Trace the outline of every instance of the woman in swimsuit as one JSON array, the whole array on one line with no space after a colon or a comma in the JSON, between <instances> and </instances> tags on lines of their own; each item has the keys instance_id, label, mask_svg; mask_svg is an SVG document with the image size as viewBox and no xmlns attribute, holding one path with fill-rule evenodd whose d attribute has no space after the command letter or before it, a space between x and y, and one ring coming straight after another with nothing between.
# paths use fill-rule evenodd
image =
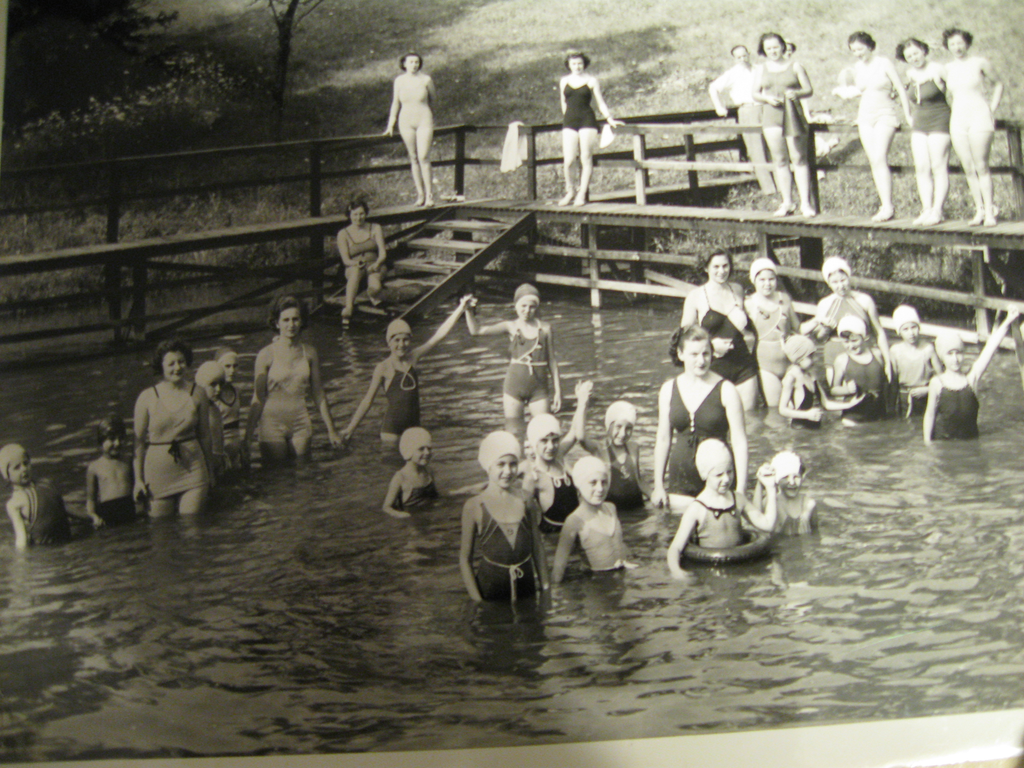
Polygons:
<instances>
[{"instance_id":1,"label":"woman in swimsuit","mask_svg":"<svg viewBox=\"0 0 1024 768\"><path fill-rule=\"evenodd\" d=\"M754 69L753 99L764 105L762 112L763 133L775 165L775 182L782 196L782 203L773 215L786 216L796 212L792 191L794 177L790 170L793 165L803 215L809 217L817 215L810 197L811 189L808 163L807 128L805 114L800 101L813 95L813 88L806 72L799 62L785 58L786 42L779 34L770 31L761 36L757 51L767 61Z\"/></svg>"},{"instance_id":2,"label":"woman in swimsuit","mask_svg":"<svg viewBox=\"0 0 1024 768\"><path fill-rule=\"evenodd\" d=\"M308 320L306 306L295 297L287 295L275 300L271 305L270 324L279 334L269 345L260 350L256 358L254 392L244 443L244 450L248 450L254 430L258 424L259 444L264 466L307 458L311 447L312 424L306 405L307 394L311 394L328 431L328 435L332 448L341 445L322 385L318 353L313 346L301 342L299 337Z\"/></svg>"},{"instance_id":3,"label":"woman in swimsuit","mask_svg":"<svg viewBox=\"0 0 1024 768\"><path fill-rule=\"evenodd\" d=\"M434 129L432 106L436 96L435 86L430 76L422 72L423 59L418 53L412 52L402 56L399 61L403 73L394 80L393 97L385 135L392 136L396 122L410 159L412 174L417 194L415 206L433 206L431 163L429 157Z\"/></svg>"},{"instance_id":4,"label":"woman in swimsuit","mask_svg":"<svg viewBox=\"0 0 1024 768\"><path fill-rule=\"evenodd\" d=\"M388 403L380 426L380 439L385 446L398 447L400 437L408 428L420 426L420 404L418 375L414 366L439 343L444 339L473 300L472 295L465 295L456 308L428 340L415 348L411 342L412 329L403 319L396 319L389 324L386 331L386 341L390 351L389 357L375 366L366 394L353 415L349 424L342 434L342 442L347 444L361 421L371 406L377 393L382 391Z\"/></svg>"},{"instance_id":5,"label":"woman in swimsuit","mask_svg":"<svg viewBox=\"0 0 1024 768\"><path fill-rule=\"evenodd\" d=\"M487 473L489 482L480 494L471 498L465 503L462 514L459 565L464 584L472 600L504 600L513 602L543 589L546 570L544 547L537 527L536 510L528 506L515 486L518 478L521 450L518 440L510 433L498 431L490 434L482 441L478 454L478 462ZM474 559L478 554L479 559L474 568Z\"/></svg>"},{"instance_id":6,"label":"woman in swimsuit","mask_svg":"<svg viewBox=\"0 0 1024 768\"><path fill-rule=\"evenodd\" d=\"M367 294L374 305L379 303L378 297L383 288L382 281L385 271L386 248L382 228L378 223L367 223L368 205L365 200L359 199L349 203L347 210L351 223L338 232L337 244L346 280L346 288L344 304L341 314L343 322L352 316L356 297L364 274L367 282Z\"/></svg>"},{"instance_id":7,"label":"woman in swimsuit","mask_svg":"<svg viewBox=\"0 0 1024 768\"><path fill-rule=\"evenodd\" d=\"M149 514L153 517L167 516L176 510L181 514L196 514L203 511L213 479L209 419L210 404L204 390L186 378L186 372L192 361L192 349L181 340L168 340L157 346L152 362L153 371L163 376L157 384L142 391L135 404L134 415L135 448L134 469L135 484L133 498L149 498Z\"/></svg>"},{"instance_id":8,"label":"woman in swimsuit","mask_svg":"<svg viewBox=\"0 0 1024 768\"><path fill-rule=\"evenodd\" d=\"M951 103L950 133L953 146L961 162L976 208L976 216L968 222L973 226L995 226L998 212L994 203L993 184L988 160L995 128L994 116L1002 96L1004 86L987 58L968 54L974 37L968 32L952 27L943 32L943 43L954 59L946 65L946 82ZM986 79L991 86L991 96L986 98L984 88Z\"/></svg>"},{"instance_id":9,"label":"woman in swimsuit","mask_svg":"<svg viewBox=\"0 0 1024 768\"><path fill-rule=\"evenodd\" d=\"M943 332L936 338L935 347L939 357L945 368L943 372L933 377L929 385L928 399L923 421L923 435L925 444L929 444L935 439L973 439L979 436L977 421L979 406L976 392L981 379L1011 325L1021 316L1018 310L1014 309L1009 311L1003 322L993 331L979 355L967 373L963 373L964 353L963 341L958 334L952 331Z\"/></svg>"},{"instance_id":10,"label":"woman in swimsuit","mask_svg":"<svg viewBox=\"0 0 1024 768\"><path fill-rule=\"evenodd\" d=\"M585 72L591 60L584 53L571 52L564 61L569 73L561 78L559 85L560 100L563 117L563 166L566 194L558 203L562 206L573 204L578 206L586 203L593 169L593 157L598 145L598 121L590 101L595 101L608 125L614 126L623 124L612 117L602 95L598 78ZM578 155L580 159L580 177L578 191L574 188L572 177L572 167Z\"/></svg>"},{"instance_id":11,"label":"woman in swimsuit","mask_svg":"<svg viewBox=\"0 0 1024 768\"><path fill-rule=\"evenodd\" d=\"M869 161L880 204L879 209L873 217L873 221L889 221L894 215L892 196L892 176L888 161L888 152L901 120L891 93L898 95L907 123L911 123L910 106L905 89L891 60L874 53L877 44L869 33L858 31L850 35L848 42L850 50L857 59L852 69L843 70L840 76L841 85L832 92L844 99L860 98L857 122L860 139Z\"/></svg>"},{"instance_id":12,"label":"woman in swimsuit","mask_svg":"<svg viewBox=\"0 0 1024 768\"><path fill-rule=\"evenodd\" d=\"M777 265L771 259L761 257L755 260L750 267L750 280L756 291L746 298L744 307L757 335L756 356L764 398L768 407L773 408L779 405L782 378L788 367L788 361L783 350L783 341L800 326L790 295L777 289Z\"/></svg>"},{"instance_id":13,"label":"woman in swimsuit","mask_svg":"<svg viewBox=\"0 0 1024 768\"><path fill-rule=\"evenodd\" d=\"M816 314L801 325L800 333L812 336L824 344L824 359L828 384L832 385L832 367L836 357L844 351L845 347L837 337L837 326L845 316L855 316L866 324L870 343L877 344L887 371L892 371L888 340L880 321L874 300L866 293L851 288L851 270L849 264L842 257L828 257L822 267L822 276L833 293L819 301Z\"/></svg>"},{"instance_id":14,"label":"woman in swimsuit","mask_svg":"<svg viewBox=\"0 0 1024 768\"><path fill-rule=\"evenodd\" d=\"M664 507L669 501L669 493L693 496L703 487L695 462L696 451L701 442L711 437L730 442L735 458L738 493L745 491L748 460L748 446L742 401L736 387L711 370L712 353L711 340L706 330L698 326L676 329L670 341L670 353L673 364L683 368L683 373L664 382L659 393L659 413L654 456L654 487L651 498L653 504ZM668 472L668 484L666 488L666 468Z\"/></svg>"},{"instance_id":15,"label":"woman in swimsuit","mask_svg":"<svg viewBox=\"0 0 1024 768\"><path fill-rule=\"evenodd\" d=\"M561 385L551 326L537 317L540 300L538 290L530 284L522 284L516 290L514 296L515 320L500 322L485 326L479 325L473 312L474 302L466 309L466 321L471 336L506 334L510 337L510 360L503 387L503 405L506 430L516 435L523 432L525 410L529 409L531 416L547 413L557 413L561 404ZM553 392L549 392L549 369Z\"/></svg>"},{"instance_id":16,"label":"woman in swimsuit","mask_svg":"<svg viewBox=\"0 0 1024 768\"><path fill-rule=\"evenodd\" d=\"M929 49L927 44L915 38L910 38L897 45L896 59L908 63L908 86L911 105L912 128L911 143L915 166L917 184L922 205L922 213L913 223L917 225L930 226L943 221L943 208L948 194L949 184L948 166L950 146L950 108L946 100L945 69L940 65L927 60Z\"/></svg>"},{"instance_id":17,"label":"woman in swimsuit","mask_svg":"<svg viewBox=\"0 0 1024 768\"><path fill-rule=\"evenodd\" d=\"M710 370L735 384L746 410L754 409L757 397L757 360L750 352L743 335L749 321L744 310L744 297L742 287L729 281L733 271L732 255L724 252L715 252L705 259L702 267L708 276L708 281L700 288L689 293L684 302L680 325L684 327L699 325L710 333L714 355Z\"/></svg>"}]
</instances>

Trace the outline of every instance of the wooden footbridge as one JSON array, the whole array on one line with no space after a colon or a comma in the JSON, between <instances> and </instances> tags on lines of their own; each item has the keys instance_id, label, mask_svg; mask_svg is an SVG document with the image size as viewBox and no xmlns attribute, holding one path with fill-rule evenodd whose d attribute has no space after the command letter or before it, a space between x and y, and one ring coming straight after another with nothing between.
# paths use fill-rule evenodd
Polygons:
<instances>
[{"instance_id":1,"label":"wooden footbridge","mask_svg":"<svg viewBox=\"0 0 1024 768\"><path fill-rule=\"evenodd\" d=\"M632 138L633 148L599 154L597 167L612 169L611 176L633 182L630 188L595 193L588 205L563 207L539 197L538 170L561 163L554 141L548 156L539 151L546 134L557 135L560 125L522 127L525 160L504 195L466 201L467 171L483 171L501 162L491 157L469 156L469 139L501 136L504 126L458 126L438 131L438 136L451 142L451 155L434 163L436 168L451 168L453 197L437 208L397 206L372 210L370 218L386 227L395 283L417 286L422 295L399 310L406 316L424 315L477 280L496 273L488 267L502 254L526 258L534 266L555 260L570 268L518 270L517 278L588 290L591 306L600 306L602 291L621 291L640 295L682 297L693 287L672 274L674 266L695 264L695 254L665 252L652 246L657 232L736 233L747 243L734 251L776 259L785 278L820 281L819 269L825 249L852 242L894 243L954 249L971 262L971 283L961 290L854 277L854 284L868 290L948 302L974 308L978 337L988 334L988 311L1024 305L1024 261L1024 171L1019 125L1001 122L1008 162L992 170L1008 178L1015 219L982 229L957 220L923 228L904 218L886 222L824 212L813 219L718 206L723 190L751 182L754 165L746 160L740 134L756 130L700 112L635 118L620 132ZM106 242L0 257L0 274L6 282L55 273L94 274L91 290L25 298L9 289L0 303L0 315L9 318L0 340L8 345L84 333L112 333L118 341L152 339L217 314L263 303L267 294L284 289L304 291L321 304L337 280L337 257L326 257L325 242L348 222L344 214L324 214L322 201L328 184L381 173L407 173L405 164L366 161L366 153L394 142L381 136L347 138L192 153L4 172L0 186L0 217L100 208L106 214ZM211 191L299 183L309 191L297 194L309 207L290 220L122 240L119 226L134 202L164 197L209 195ZM161 164L201 161L212 179L224 157L266 152L292 150L300 157L299 169L256 178L195 181L157 192L147 186ZM108 182L101 194L63 201L31 202L30 184L39 179L89 173ZM299 241L292 255L258 266L245 259L245 250L288 242ZM107 310L90 321L48 322L56 310L99 301ZM218 299L178 301L190 288L212 284L223 286ZM826 157L815 163L814 179L843 170L863 171L866 166L834 163ZM851 127L815 124L811 135L848 133ZM551 230L580 232L578 242L551 242ZM243 256L217 262L205 253L230 248ZM161 311L146 311L154 294L163 294ZM628 248L605 232L628 233ZM652 172L672 183L651 185ZM350 160L331 164L332 153Z\"/></svg>"}]
</instances>

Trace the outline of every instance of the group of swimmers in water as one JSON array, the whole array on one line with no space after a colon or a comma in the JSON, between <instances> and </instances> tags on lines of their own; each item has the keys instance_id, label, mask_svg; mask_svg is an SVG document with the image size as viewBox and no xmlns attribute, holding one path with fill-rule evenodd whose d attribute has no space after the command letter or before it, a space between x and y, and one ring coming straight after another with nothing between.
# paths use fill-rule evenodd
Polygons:
<instances>
[{"instance_id":1,"label":"group of swimmers in water","mask_svg":"<svg viewBox=\"0 0 1024 768\"><path fill-rule=\"evenodd\" d=\"M943 64L929 60L930 46L918 38L908 37L895 47L896 60L907 64L906 80L901 78L892 60L876 52L876 42L870 33L858 30L848 37L849 48L856 61L840 73L836 97L859 100L857 123L860 141L868 158L880 204L872 220L885 221L895 218L888 154L897 130L904 121L909 127L922 213L913 222L926 227L942 222L949 188L949 146L956 150L976 211L970 225L994 226L998 221L989 158L995 127L994 115L1002 98L1003 86L989 59L971 53L972 33L953 26L942 33L942 44L952 59ZM786 216L798 213L793 191L794 179L802 216L816 216L809 175L807 110L802 102L815 93L808 72L794 56L796 46L775 32L762 34L755 49L765 62L751 67L749 49L741 43L730 50L736 64L710 85L709 92L718 115L725 116L729 106L737 108L740 124L760 124L770 154L774 184L761 167L758 171L763 190L774 186L783 198L774 215ZM558 84L562 121L564 194L558 205L583 205L587 203L595 153L602 143L600 120L610 129L621 124L610 112L597 77L587 71L591 59L582 52L571 52L565 59L566 74ZM436 93L432 79L422 71L423 59L417 52L402 55L385 135L392 135L396 121L410 159L417 205L434 205L429 155L434 129L432 108ZM755 162L765 157L758 137L746 133L744 139ZM573 171L578 159L580 168L577 180Z\"/></svg>"},{"instance_id":2,"label":"group of swimmers in water","mask_svg":"<svg viewBox=\"0 0 1024 768\"><path fill-rule=\"evenodd\" d=\"M251 441L258 441L264 467L309 457L313 427L306 400L314 402L333 448L348 444L379 393L386 401L379 429L383 445L397 449L405 462L388 484L382 506L384 513L402 518L439 493L431 470L432 438L421 425L418 362L452 331L463 314L471 336L507 336L510 357L503 385L504 428L482 439L477 457L488 481L463 505L459 562L467 593L475 600L513 600L561 580L577 542L594 572L632 567L617 513L644 509L647 502L682 514L666 558L672 575L682 577L680 558L690 549L726 550L744 542L744 525L768 533L807 533L815 528L815 504L801 489L805 470L799 455L784 450L757 469L753 497L747 495L749 458L744 414L761 398L799 429L821 429L826 411L837 411L850 426L892 416L921 417L923 440L977 438L977 384L1018 313L1012 310L992 333L974 364L965 369L963 342L955 332L941 332L933 344L922 338L918 312L904 304L893 313L899 341L890 347L871 296L850 288L851 267L840 257L827 258L821 272L832 293L819 302L815 315L801 323L776 281L777 264L763 257L750 264L751 296L732 281L732 255L717 251L704 259L708 282L690 292L669 345L670 362L683 369L660 388L651 486L632 435L638 416L634 404L619 400L607 407L601 438L588 436L586 422L593 384L585 379L575 384L575 410L567 432L554 414L563 404L553 327L539 318L540 296L534 285L522 284L513 295L514 318L481 324L473 296L465 296L426 342L413 346L411 326L399 318L386 327L387 357L374 368L368 389L343 432L336 429L321 380L318 351L300 338L308 319L306 304L292 296L279 297L271 305L269 321L277 336L256 355L252 401L244 421L234 380L238 357L232 349L220 349L189 378L193 351L180 339L161 342L152 360L159 381L139 394L134 410L134 462L120 456L130 442L124 420L115 416L99 422L100 456L87 466L85 515L97 526L126 523L144 511L153 517L202 512L214 483L248 467ZM0 448L0 472L13 489L7 507L18 547L63 541L71 534L61 494L34 479L28 453L18 444ZM557 536L550 574L546 562L544 535ZM577 444L588 454L569 467L566 454ZM826 368L819 376L814 362L821 344ZM746 335L756 337L753 353Z\"/></svg>"}]
</instances>

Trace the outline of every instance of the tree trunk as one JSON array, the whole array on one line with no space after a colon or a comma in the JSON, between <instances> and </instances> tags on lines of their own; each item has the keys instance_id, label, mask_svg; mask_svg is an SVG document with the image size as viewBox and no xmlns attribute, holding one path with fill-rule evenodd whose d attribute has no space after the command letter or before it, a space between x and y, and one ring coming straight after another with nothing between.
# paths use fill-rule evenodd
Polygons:
<instances>
[{"instance_id":1,"label":"tree trunk","mask_svg":"<svg viewBox=\"0 0 1024 768\"><path fill-rule=\"evenodd\" d=\"M272 92L272 99L274 104L275 120L274 132L277 142L282 140L285 99L287 90L288 72L294 26L295 15L301 0L289 0L289 5L283 14L275 20L278 34L278 48Z\"/></svg>"}]
</instances>

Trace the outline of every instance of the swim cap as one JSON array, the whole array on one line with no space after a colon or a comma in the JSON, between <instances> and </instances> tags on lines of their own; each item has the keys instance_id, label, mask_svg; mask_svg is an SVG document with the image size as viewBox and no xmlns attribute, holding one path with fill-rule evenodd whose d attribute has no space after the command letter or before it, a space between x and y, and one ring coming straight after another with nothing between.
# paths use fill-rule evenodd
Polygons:
<instances>
[{"instance_id":1,"label":"swim cap","mask_svg":"<svg viewBox=\"0 0 1024 768\"><path fill-rule=\"evenodd\" d=\"M234 357L237 361L238 357L238 353L234 350L228 347L222 347L217 349L215 353L214 359L219 362L226 357Z\"/></svg>"},{"instance_id":2,"label":"swim cap","mask_svg":"<svg viewBox=\"0 0 1024 768\"><path fill-rule=\"evenodd\" d=\"M825 260L821 269L823 277L827 281L832 274L838 271L846 272L847 276L851 276L852 272L850 267L846 260L840 257L833 256Z\"/></svg>"},{"instance_id":3,"label":"swim cap","mask_svg":"<svg viewBox=\"0 0 1024 768\"><path fill-rule=\"evenodd\" d=\"M577 461L571 473L573 483L578 487L582 486L586 480L592 477L596 474L608 475L608 467L602 460L594 456L585 456Z\"/></svg>"},{"instance_id":4,"label":"swim cap","mask_svg":"<svg viewBox=\"0 0 1024 768\"><path fill-rule=\"evenodd\" d=\"M839 320L836 331L841 337L843 333L855 333L865 337L867 336L867 327L863 320L856 316L848 315Z\"/></svg>"},{"instance_id":5,"label":"swim cap","mask_svg":"<svg viewBox=\"0 0 1024 768\"><path fill-rule=\"evenodd\" d=\"M560 424L557 418L550 414L539 414L531 419L527 427L527 438L531 445L536 449L541 439L551 434L562 435Z\"/></svg>"},{"instance_id":6,"label":"swim cap","mask_svg":"<svg viewBox=\"0 0 1024 768\"><path fill-rule=\"evenodd\" d=\"M766 269L770 270L777 275L777 264L770 259L765 257L761 257L754 260L751 264L749 274L751 283L753 283L758 273Z\"/></svg>"},{"instance_id":7,"label":"swim cap","mask_svg":"<svg viewBox=\"0 0 1024 768\"><path fill-rule=\"evenodd\" d=\"M770 466L774 470L777 481L786 477L799 476L802 472L802 460L795 452L786 450L780 452L773 457L770 462Z\"/></svg>"},{"instance_id":8,"label":"swim cap","mask_svg":"<svg viewBox=\"0 0 1024 768\"><path fill-rule=\"evenodd\" d=\"M953 349L958 348L963 349L964 345L963 341L959 334L953 331L945 330L937 334L934 344L936 350L939 355L943 355Z\"/></svg>"},{"instance_id":9,"label":"swim cap","mask_svg":"<svg viewBox=\"0 0 1024 768\"><path fill-rule=\"evenodd\" d=\"M226 377L225 370L219 362L211 361L207 361L200 365L195 375L195 383L201 386L206 387L218 380L225 381Z\"/></svg>"},{"instance_id":10,"label":"swim cap","mask_svg":"<svg viewBox=\"0 0 1024 768\"><path fill-rule=\"evenodd\" d=\"M606 411L605 418L605 424L606 430L610 428L614 422L625 421L635 426L637 419L637 412L635 407L627 401L620 400L612 403Z\"/></svg>"},{"instance_id":11,"label":"swim cap","mask_svg":"<svg viewBox=\"0 0 1024 768\"><path fill-rule=\"evenodd\" d=\"M899 305L893 312L892 316L897 332L905 325L909 323L920 325L920 318L915 308L909 305Z\"/></svg>"},{"instance_id":12,"label":"swim cap","mask_svg":"<svg viewBox=\"0 0 1024 768\"><path fill-rule=\"evenodd\" d=\"M425 429L421 427L412 427L407 429L402 433L399 444L399 451L403 459L408 461L421 447L428 446L432 446L432 441L430 433Z\"/></svg>"},{"instance_id":13,"label":"swim cap","mask_svg":"<svg viewBox=\"0 0 1024 768\"><path fill-rule=\"evenodd\" d=\"M12 443L3 446L0 450L0 472L5 480L10 481L9 467L12 464L27 457L27 452L21 445Z\"/></svg>"},{"instance_id":14,"label":"swim cap","mask_svg":"<svg viewBox=\"0 0 1024 768\"><path fill-rule=\"evenodd\" d=\"M484 470L488 471L495 462L503 456L508 455L521 459L521 449L519 441L511 433L499 430L491 433L482 441L478 452L478 461Z\"/></svg>"},{"instance_id":15,"label":"swim cap","mask_svg":"<svg viewBox=\"0 0 1024 768\"><path fill-rule=\"evenodd\" d=\"M394 320L387 326L386 333L386 341L390 342L391 339L395 336L403 334L411 335L411 328L408 323L400 318Z\"/></svg>"},{"instance_id":16,"label":"swim cap","mask_svg":"<svg viewBox=\"0 0 1024 768\"><path fill-rule=\"evenodd\" d=\"M722 441L715 439L707 439L700 443L696 451L695 460L696 467L701 480L705 480L714 469L732 466L732 455L727 445Z\"/></svg>"},{"instance_id":17,"label":"swim cap","mask_svg":"<svg viewBox=\"0 0 1024 768\"><path fill-rule=\"evenodd\" d=\"M785 355L792 363L796 363L800 360L816 351L816 345L814 341L808 337L803 335L798 334L788 337L783 345L783 351Z\"/></svg>"},{"instance_id":18,"label":"swim cap","mask_svg":"<svg viewBox=\"0 0 1024 768\"><path fill-rule=\"evenodd\" d=\"M532 284L524 283L517 288L514 294L514 304L518 304L520 300L526 297L533 297L539 305L540 299L539 291Z\"/></svg>"}]
</instances>

